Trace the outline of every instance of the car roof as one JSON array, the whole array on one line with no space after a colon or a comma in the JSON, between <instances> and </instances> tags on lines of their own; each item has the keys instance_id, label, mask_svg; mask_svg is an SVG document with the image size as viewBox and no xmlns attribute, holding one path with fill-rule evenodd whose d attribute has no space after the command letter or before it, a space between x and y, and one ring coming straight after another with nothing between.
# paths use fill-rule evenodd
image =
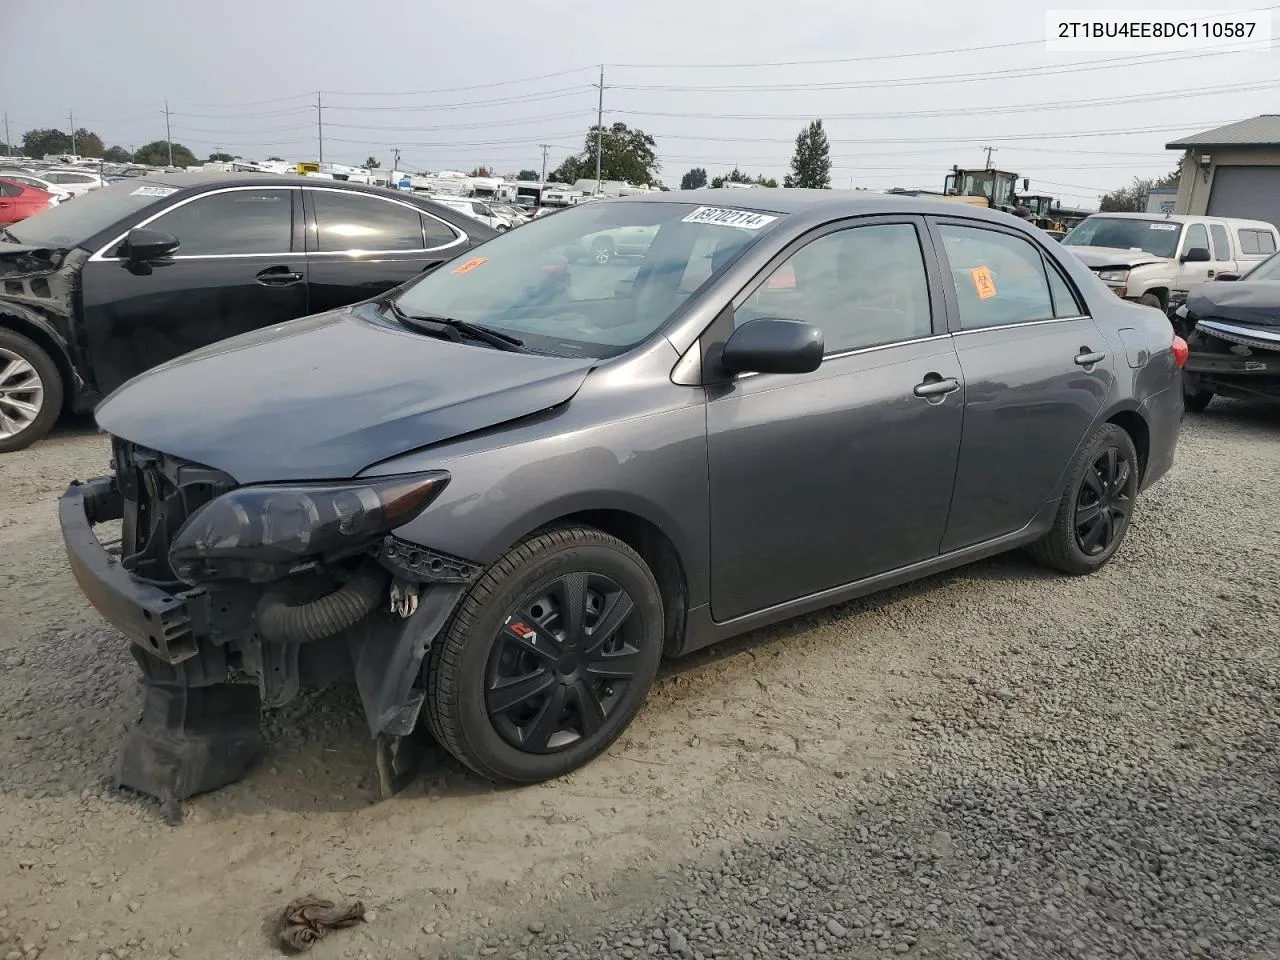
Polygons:
<instances>
[{"instance_id":1,"label":"car roof","mask_svg":"<svg viewBox=\"0 0 1280 960\"><path fill-rule=\"evenodd\" d=\"M1224 222L1233 224L1238 226L1259 227L1269 230L1275 229L1274 224L1264 221L1240 218L1202 215L1152 213L1131 212L1099 212L1090 215L1090 218L1101 218L1155 220L1166 220L1172 222L1188 223L1203 222Z\"/></svg>"}]
</instances>

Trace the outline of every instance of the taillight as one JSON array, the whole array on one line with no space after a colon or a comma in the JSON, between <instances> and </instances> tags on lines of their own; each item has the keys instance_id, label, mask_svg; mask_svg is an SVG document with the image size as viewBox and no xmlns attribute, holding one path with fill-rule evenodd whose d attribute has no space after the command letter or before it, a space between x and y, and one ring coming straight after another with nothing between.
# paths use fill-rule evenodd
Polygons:
<instances>
[{"instance_id":1,"label":"taillight","mask_svg":"<svg viewBox=\"0 0 1280 960\"><path fill-rule=\"evenodd\" d=\"M1172 349L1176 365L1180 369L1184 368L1189 356L1189 347L1186 341L1181 336L1175 335L1173 339Z\"/></svg>"}]
</instances>

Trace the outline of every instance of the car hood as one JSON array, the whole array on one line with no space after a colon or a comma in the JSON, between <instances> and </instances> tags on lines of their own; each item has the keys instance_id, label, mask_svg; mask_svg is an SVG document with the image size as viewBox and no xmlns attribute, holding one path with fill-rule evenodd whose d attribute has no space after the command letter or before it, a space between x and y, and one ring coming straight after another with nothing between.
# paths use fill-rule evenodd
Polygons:
<instances>
[{"instance_id":1,"label":"car hood","mask_svg":"<svg viewBox=\"0 0 1280 960\"><path fill-rule=\"evenodd\" d=\"M1186 304L1188 311L1198 319L1213 318L1268 327L1280 327L1280 283L1243 281L1230 282L1216 281L1197 284L1189 288Z\"/></svg>"},{"instance_id":2,"label":"car hood","mask_svg":"<svg viewBox=\"0 0 1280 960\"><path fill-rule=\"evenodd\" d=\"M220 342L150 370L120 387L99 406L94 416L102 429L125 440L226 472L240 483L347 478L388 457L543 411L573 397L596 360L504 352L471 342L457 343L407 330L380 320L373 304L361 304L268 328Z\"/></svg>"},{"instance_id":3,"label":"car hood","mask_svg":"<svg viewBox=\"0 0 1280 960\"><path fill-rule=\"evenodd\" d=\"M1109 268L1124 269L1150 263L1171 263L1172 259L1155 256L1144 251L1135 251L1104 247L1080 246L1067 244L1063 246L1091 269L1105 269Z\"/></svg>"}]
</instances>

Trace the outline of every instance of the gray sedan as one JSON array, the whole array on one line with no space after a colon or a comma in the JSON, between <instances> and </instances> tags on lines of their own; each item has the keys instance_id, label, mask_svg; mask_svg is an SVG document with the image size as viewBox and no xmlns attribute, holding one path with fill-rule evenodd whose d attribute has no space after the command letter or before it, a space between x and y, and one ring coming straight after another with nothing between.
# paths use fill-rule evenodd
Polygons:
<instances>
[{"instance_id":1,"label":"gray sedan","mask_svg":"<svg viewBox=\"0 0 1280 960\"><path fill-rule=\"evenodd\" d=\"M96 420L114 438L114 473L69 488L60 509L71 566L90 601L132 641L148 706L125 748L120 781L171 800L236 779L259 752L257 710L287 702L303 684L352 679L387 769L421 726L473 771L490 779L527 784L566 774L604 751L638 713L661 661L746 631L1017 547L1067 575L1094 572L1120 548L1140 492L1170 470L1183 407L1179 373L1186 349L1160 312L1124 302L1045 234L1007 215L927 200L826 191L677 192L586 205L528 224L380 298L225 341L139 376L101 404ZM585 241L606 231L653 233L637 257L596 264ZM93 525L123 518L123 546L115 555L98 543Z\"/></svg>"}]
</instances>

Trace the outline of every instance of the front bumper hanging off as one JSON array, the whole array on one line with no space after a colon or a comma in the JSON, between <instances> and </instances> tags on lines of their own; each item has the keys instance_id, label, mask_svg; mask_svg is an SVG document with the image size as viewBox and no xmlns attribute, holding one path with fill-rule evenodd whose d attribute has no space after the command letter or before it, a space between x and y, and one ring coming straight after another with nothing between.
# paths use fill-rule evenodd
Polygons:
<instances>
[{"instance_id":1,"label":"front bumper hanging off","mask_svg":"<svg viewBox=\"0 0 1280 960\"><path fill-rule=\"evenodd\" d=\"M252 628L252 603L244 603L244 584L231 596L200 586L174 593L134 575L98 541L94 526L123 519L126 505L113 476L73 483L59 501L59 517L70 567L82 591L103 617L125 635L142 673L143 711L120 752L115 783L160 799L170 823L179 819L180 800L240 780L266 749L259 725L261 708L286 702L302 683L355 680L377 750L377 778L383 797L403 786L407 758L417 753L405 748L415 730L424 695L417 679L425 652L480 569L458 564L438 576L443 582L423 583L417 608L406 618L380 609L351 629L315 644L283 644L263 642ZM379 556L396 576L412 576L389 537Z\"/></svg>"}]
</instances>

